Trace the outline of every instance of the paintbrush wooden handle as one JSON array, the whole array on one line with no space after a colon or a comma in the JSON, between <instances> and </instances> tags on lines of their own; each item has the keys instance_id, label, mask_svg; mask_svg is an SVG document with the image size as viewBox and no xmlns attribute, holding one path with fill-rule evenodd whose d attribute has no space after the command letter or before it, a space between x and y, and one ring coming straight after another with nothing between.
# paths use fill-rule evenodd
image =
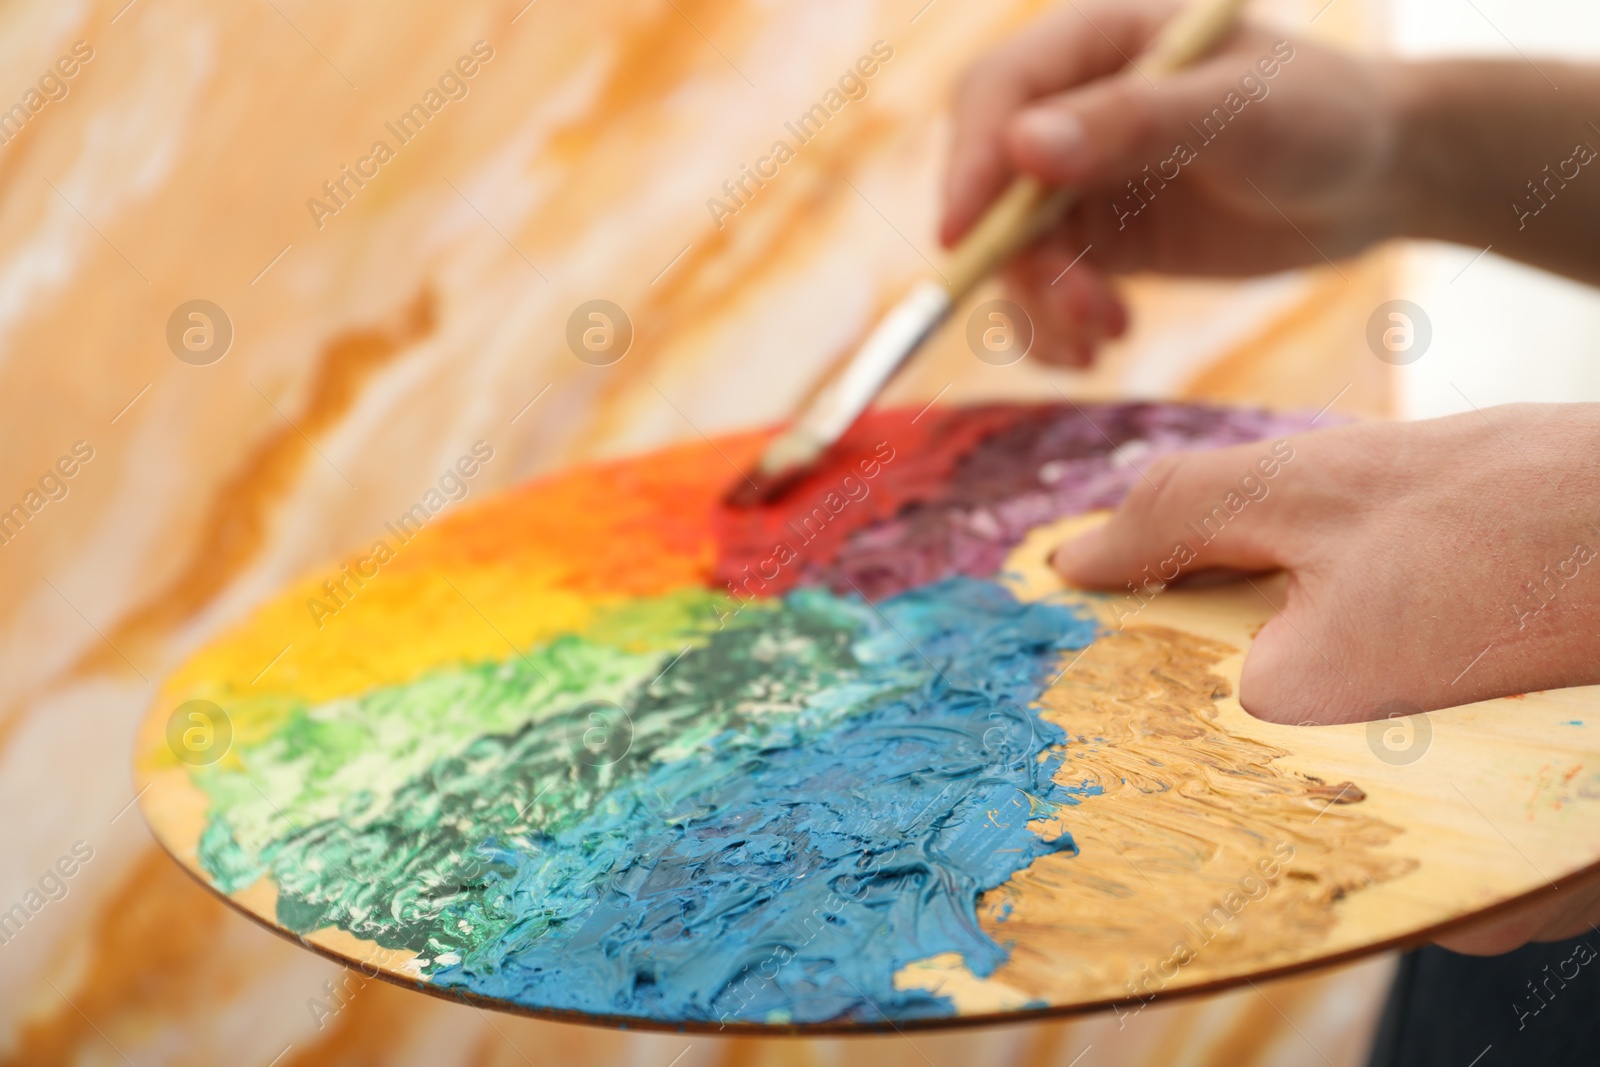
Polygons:
<instances>
[{"instance_id":1,"label":"paintbrush wooden handle","mask_svg":"<svg viewBox=\"0 0 1600 1067\"><path fill-rule=\"evenodd\" d=\"M953 304L959 302L977 285L1059 220L1078 193L1070 187L1050 187L1029 176L1018 177L986 212L948 258L942 274ZM1179 12L1161 30L1136 65L1146 76L1170 73L1194 61L1209 50L1229 31L1246 0L1199 0Z\"/></svg>"},{"instance_id":2,"label":"paintbrush wooden handle","mask_svg":"<svg viewBox=\"0 0 1600 1067\"><path fill-rule=\"evenodd\" d=\"M1068 187L1050 188L1028 175L1016 179L990 207L950 255L942 272L952 303L958 303L979 283L997 270L1014 255L1057 222L1075 197L1076 191Z\"/></svg>"}]
</instances>

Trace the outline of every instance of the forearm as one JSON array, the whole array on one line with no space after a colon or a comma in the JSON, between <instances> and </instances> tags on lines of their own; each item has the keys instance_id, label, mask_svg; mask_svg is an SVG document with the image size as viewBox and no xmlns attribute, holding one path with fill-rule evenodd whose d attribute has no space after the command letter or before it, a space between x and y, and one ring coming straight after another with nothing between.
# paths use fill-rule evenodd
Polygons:
<instances>
[{"instance_id":1,"label":"forearm","mask_svg":"<svg viewBox=\"0 0 1600 1067\"><path fill-rule=\"evenodd\" d=\"M1393 69L1393 198L1390 227L1394 235L1451 241L1480 248L1492 244L1495 252L1593 284L1600 284L1600 67L1540 61L1538 69L1526 61L1457 60L1397 63Z\"/></svg>"}]
</instances>

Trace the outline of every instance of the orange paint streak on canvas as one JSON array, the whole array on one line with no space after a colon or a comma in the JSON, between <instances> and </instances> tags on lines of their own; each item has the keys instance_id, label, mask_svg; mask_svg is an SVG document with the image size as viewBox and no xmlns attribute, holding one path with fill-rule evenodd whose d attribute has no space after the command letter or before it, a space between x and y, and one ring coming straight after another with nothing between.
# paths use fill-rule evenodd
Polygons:
<instances>
[{"instance_id":1,"label":"orange paint streak on canvas","mask_svg":"<svg viewBox=\"0 0 1600 1067\"><path fill-rule=\"evenodd\" d=\"M158 848L149 847L101 907L84 951L81 976L74 985L61 985L49 1010L21 1024L8 1058L0 1061L0 1067L81 1062L93 1055L104 1057L119 1035L148 1026L150 1018L194 1016L225 1004L232 991L218 986L214 969L219 962L215 950L228 909L220 900L197 885Z\"/></svg>"}]
</instances>

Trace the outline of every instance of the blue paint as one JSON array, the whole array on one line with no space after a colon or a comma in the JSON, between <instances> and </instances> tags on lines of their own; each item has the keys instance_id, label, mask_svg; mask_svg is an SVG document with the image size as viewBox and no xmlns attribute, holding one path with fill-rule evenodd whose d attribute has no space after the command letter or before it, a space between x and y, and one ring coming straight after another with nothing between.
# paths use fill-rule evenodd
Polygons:
<instances>
[{"instance_id":1,"label":"blue paint","mask_svg":"<svg viewBox=\"0 0 1600 1067\"><path fill-rule=\"evenodd\" d=\"M1045 854L1077 849L1067 833L1047 842L1028 824L1099 790L1097 786L1063 787L1052 781L1066 736L1031 706L1059 668L1060 651L1084 647L1094 636L1093 624L1060 605L1018 603L1002 585L956 577L886 599L876 607L820 589L797 590L773 606L772 619L791 614L830 620L843 666L807 679L803 704L750 715L678 752L664 746L574 821L479 847L481 866L459 938L433 938L425 970L436 984L540 1008L665 1019L779 1022L899 1019L952 1014L947 998L893 987L893 975L910 962L953 950L980 976L990 974L1007 955L977 924L976 900ZM764 651L777 671L790 663L782 640ZM716 655L716 641L688 655Z\"/></svg>"}]
</instances>

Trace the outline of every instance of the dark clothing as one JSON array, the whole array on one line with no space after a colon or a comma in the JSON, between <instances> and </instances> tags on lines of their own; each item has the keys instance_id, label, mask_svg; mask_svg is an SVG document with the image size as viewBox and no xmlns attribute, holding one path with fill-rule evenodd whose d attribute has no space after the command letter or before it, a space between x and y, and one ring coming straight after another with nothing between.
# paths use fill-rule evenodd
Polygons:
<instances>
[{"instance_id":1,"label":"dark clothing","mask_svg":"<svg viewBox=\"0 0 1600 1067\"><path fill-rule=\"evenodd\" d=\"M1404 955L1380 1021L1368 1067L1563 1067L1567 1065L1600 1065L1600 933L1591 933L1569 941L1530 944L1499 957L1469 957L1431 946Z\"/></svg>"}]
</instances>

